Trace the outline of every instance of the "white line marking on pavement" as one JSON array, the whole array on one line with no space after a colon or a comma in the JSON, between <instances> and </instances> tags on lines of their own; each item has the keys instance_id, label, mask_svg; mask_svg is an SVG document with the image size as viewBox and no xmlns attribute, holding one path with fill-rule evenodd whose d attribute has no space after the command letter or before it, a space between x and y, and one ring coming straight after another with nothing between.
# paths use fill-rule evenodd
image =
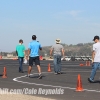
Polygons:
<instances>
[{"instance_id":1,"label":"white line marking on pavement","mask_svg":"<svg viewBox=\"0 0 100 100\"><path fill-rule=\"evenodd\" d=\"M76 88L72 88L72 87L63 87L63 86L46 85L46 84L30 83L30 82L23 82L23 81L20 81L18 79L20 79L26 77L28 75L20 76L20 77L17 77L12 80L19 83L23 83L24 84L36 85L36 86L52 87L52 88L63 88L63 89L70 89L70 90L74 90L75 92ZM100 91L97 90L89 90L89 89L84 89L84 91L87 91L87 92L96 92L96 93L100 93ZM42 72L42 73L53 73L53 72ZM88 71L83 71L83 72L88 72ZM79 71L75 71L75 72L79 72ZM38 74L38 73L34 73L34 74ZM74 72L73 70L72 72ZM33 74L30 74L33 75ZM71 72L71 71L70 71Z\"/></svg>"}]
</instances>

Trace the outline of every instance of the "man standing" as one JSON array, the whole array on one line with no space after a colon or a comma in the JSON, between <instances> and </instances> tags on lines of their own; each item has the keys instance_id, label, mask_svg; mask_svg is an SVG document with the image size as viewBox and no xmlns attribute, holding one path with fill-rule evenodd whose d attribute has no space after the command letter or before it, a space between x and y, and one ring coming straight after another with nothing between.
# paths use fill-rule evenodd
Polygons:
<instances>
[{"instance_id":1,"label":"man standing","mask_svg":"<svg viewBox=\"0 0 100 100\"><path fill-rule=\"evenodd\" d=\"M23 68L22 63L23 65L23 59L25 55L25 46L23 44L23 40L21 38L19 41L19 45L16 46L16 52L18 57L19 63L19 72L23 73Z\"/></svg>"},{"instance_id":2,"label":"man standing","mask_svg":"<svg viewBox=\"0 0 100 100\"><path fill-rule=\"evenodd\" d=\"M89 79L88 77L88 81L92 83L93 81L94 83L94 78L96 74L97 69L100 69L100 45L99 36L95 36L93 40L95 43L94 45L93 43L93 47L92 58L92 71L90 77Z\"/></svg>"},{"instance_id":3,"label":"man standing","mask_svg":"<svg viewBox=\"0 0 100 100\"><path fill-rule=\"evenodd\" d=\"M43 78L42 77L41 72L40 62L39 55L39 50L42 50L41 44L40 43L36 41L36 37L37 39L36 35L33 35L32 38L32 42L30 42L28 48L29 62L28 73L28 77L30 77L31 70L32 70L33 63L34 61L36 66L37 66L39 74L39 79Z\"/></svg>"},{"instance_id":4,"label":"man standing","mask_svg":"<svg viewBox=\"0 0 100 100\"><path fill-rule=\"evenodd\" d=\"M52 54L53 51L54 53L53 52L54 64L54 71L56 75L59 74L61 74L61 56L62 54L64 58L64 49L62 45L61 44L60 45L61 41L60 39L56 39L56 44L51 47L50 54L50 58Z\"/></svg>"}]
</instances>

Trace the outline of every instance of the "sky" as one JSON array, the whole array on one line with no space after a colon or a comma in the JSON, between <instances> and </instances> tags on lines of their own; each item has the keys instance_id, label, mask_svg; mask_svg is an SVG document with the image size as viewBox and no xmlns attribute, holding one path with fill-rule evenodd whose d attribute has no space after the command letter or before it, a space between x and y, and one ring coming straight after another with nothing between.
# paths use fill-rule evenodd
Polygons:
<instances>
[{"instance_id":1,"label":"sky","mask_svg":"<svg viewBox=\"0 0 100 100\"><path fill-rule=\"evenodd\" d=\"M28 43L32 41L31 39L32 35L36 35L37 36L37 40L41 43L42 46L50 46L54 44L56 39L58 38L61 39L62 43L71 44L85 43L92 42L94 36L96 35L100 35L100 0L0 0L0 51L6 51L10 52L15 50L17 43L18 45L19 39L23 39L24 40L24 44L28 49Z\"/></svg>"}]
</instances>

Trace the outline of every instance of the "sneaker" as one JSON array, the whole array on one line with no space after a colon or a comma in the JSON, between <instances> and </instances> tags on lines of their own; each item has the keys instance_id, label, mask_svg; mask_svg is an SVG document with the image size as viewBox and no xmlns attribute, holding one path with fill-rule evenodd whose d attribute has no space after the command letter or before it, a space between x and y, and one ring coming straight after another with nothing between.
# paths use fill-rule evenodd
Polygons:
<instances>
[{"instance_id":1,"label":"sneaker","mask_svg":"<svg viewBox=\"0 0 100 100\"><path fill-rule=\"evenodd\" d=\"M25 76L29 78L30 78L30 75Z\"/></svg>"},{"instance_id":2,"label":"sneaker","mask_svg":"<svg viewBox=\"0 0 100 100\"><path fill-rule=\"evenodd\" d=\"M59 74L55 72L54 74L57 75Z\"/></svg>"},{"instance_id":3,"label":"sneaker","mask_svg":"<svg viewBox=\"0 0 100 100\"><path fill-rule=\"evenodd\" d=\"M88 80L90 83L94 83L94 80L91 80L89 77Z\"/></svg>"},{"instance_id":4,"label":"sneaker","mask_svg":"<svg viewBox=\"0 0 100 100\"><path fill-rule=\"evenodd\" d=\"M19 73L24 73L24 71L19 71Z\"/></svg>"},{"instance_id":5,"label":"sneaker","mask_svg":"<svg viewBox=\"0 0 100 100\"><path fill-rule=\"evenodd\" d=\"M42 79L42 75L39 75L38 79Z\"/></svg>"}]
</instances>

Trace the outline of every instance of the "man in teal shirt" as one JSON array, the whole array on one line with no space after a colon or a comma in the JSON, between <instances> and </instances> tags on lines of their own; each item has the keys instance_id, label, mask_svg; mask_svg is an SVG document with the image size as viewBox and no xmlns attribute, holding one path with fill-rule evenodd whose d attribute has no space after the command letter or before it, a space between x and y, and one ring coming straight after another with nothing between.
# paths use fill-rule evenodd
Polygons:
<instances>
[{"instance_id":1,"label":"man in teal shirt","mask_svg":"<svg viewBox=\"0 0 100 100\"><path fill-rule=\"evenodd\" d=\"M23 63L23 59L25 55L25 46L23 44L23 40L21 38L19 41L19 45L16 46L16 52L18 57L19 63L19 72L23 73L23 65L22 67Z\"/></svg>"}]
</instances>

